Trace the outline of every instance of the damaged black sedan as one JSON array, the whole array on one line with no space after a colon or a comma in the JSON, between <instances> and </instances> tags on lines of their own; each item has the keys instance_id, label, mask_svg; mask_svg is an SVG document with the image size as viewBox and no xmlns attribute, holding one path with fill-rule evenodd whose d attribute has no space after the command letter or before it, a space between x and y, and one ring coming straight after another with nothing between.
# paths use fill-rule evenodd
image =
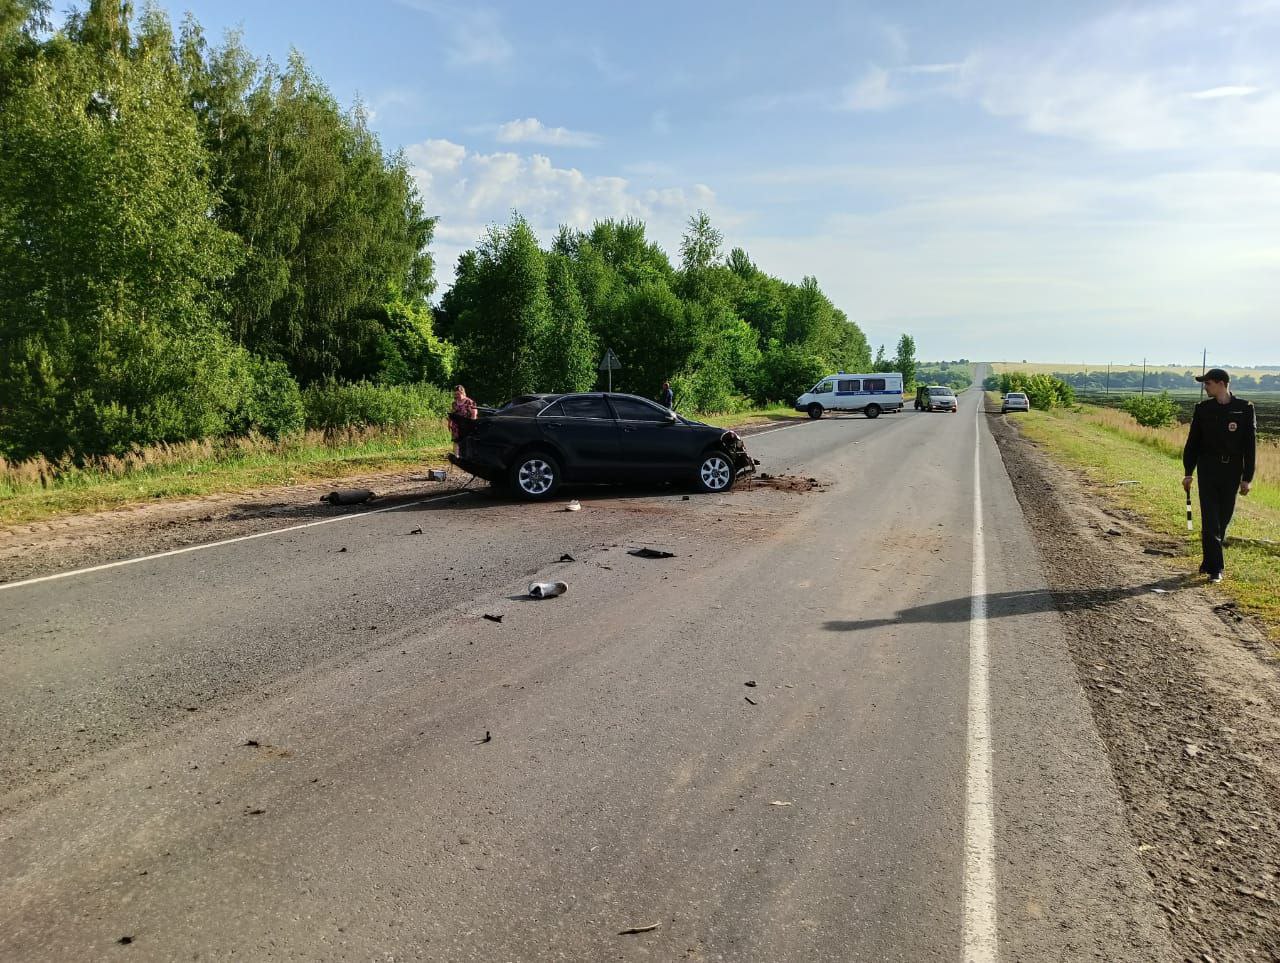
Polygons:
<instances>
[{"instance_id":1,"label":"damaged black sedan","mask_svg":"<svg viewBox=\"0 0 1280 963\"><path fill-rule=\"evenodd\" d=\"M641 397L611 393L523 395L497 410L482 409L477 419L460 423L459 454L448 456L456 466L496 485L507 485L518 496L536 501L552 497L562 483L687 482L702 492L727 492L739 476L753 472L756 464L735 432L696 422Z\"/></svg>"}]
</instances>

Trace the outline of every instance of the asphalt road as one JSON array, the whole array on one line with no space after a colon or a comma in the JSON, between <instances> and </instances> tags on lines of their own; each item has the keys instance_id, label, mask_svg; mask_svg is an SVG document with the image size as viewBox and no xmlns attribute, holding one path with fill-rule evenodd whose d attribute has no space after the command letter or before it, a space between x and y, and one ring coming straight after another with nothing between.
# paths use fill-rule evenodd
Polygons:
<instances>
[{"instance_id":1,"label":"asphalt road","mask_svg":"<svg viewBox=\"0 0 1280 963\"><path fill-rule=\"evenodd\" d=\"M754 437L749 446L767 472L817 478L825 489L804 493L745 487L721 498L652 491L584 492L578 514L473 495L0 591L0 959L828 960L1167 960L1171 953L1009 480L970 391L958 413L829 418ZM565 578L569 594L539 603L519 598L531 577ZM639 544L672 550L675 559L643 560L625 553Z\"/></svg>"}]
</instances>

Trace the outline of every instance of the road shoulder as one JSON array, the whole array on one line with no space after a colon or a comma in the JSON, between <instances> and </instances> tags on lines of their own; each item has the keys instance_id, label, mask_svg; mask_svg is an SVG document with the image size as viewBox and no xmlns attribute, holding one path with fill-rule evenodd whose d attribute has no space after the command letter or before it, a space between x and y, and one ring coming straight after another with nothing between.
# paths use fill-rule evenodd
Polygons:
<instances>
[{"instance_id":1,"label":"road shoulder","mask_svg":"<svg viewBox=\"0 0 1280 963\"><path fill-rule=\"evenodd\" d=\"M1259 629L1240 619L1221 599L1148 552L1160 550L1160 537L1143 530L1134 518L1108 514L1105 506L1089 501L1072 473L1054 464L999 416L988 418L1060 613L1068 647L1123 800L1129 829L1181 956L1199 959L1279 959L1280 938L1280 771L1274 749L1280 742L1280 680L1273 650Z\"/></svg>"}]
</instances>

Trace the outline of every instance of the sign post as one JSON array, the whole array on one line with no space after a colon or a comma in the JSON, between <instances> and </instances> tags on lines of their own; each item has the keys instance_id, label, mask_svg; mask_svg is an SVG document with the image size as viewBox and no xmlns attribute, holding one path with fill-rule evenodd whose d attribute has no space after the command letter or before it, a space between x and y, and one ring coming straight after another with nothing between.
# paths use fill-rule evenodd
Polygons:
<instances>
[{"instance_id":1,"label":"sign post","mask_svg":"<svg viewBox=\"0 0 1280 963\"><path fill-rule=\"evenodd\" d=\"M622 366L617 356L611 348L607 348L605 353L598 366L598 371L606 371L608 374L608 390L612 393L612 371L619 370Z\"/></svg>"}]
</instances>

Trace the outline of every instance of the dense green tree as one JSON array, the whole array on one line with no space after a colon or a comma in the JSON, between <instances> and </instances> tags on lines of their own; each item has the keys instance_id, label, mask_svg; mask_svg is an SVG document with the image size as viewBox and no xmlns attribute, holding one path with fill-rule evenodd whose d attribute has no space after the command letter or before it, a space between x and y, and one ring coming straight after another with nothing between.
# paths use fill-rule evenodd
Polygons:
<instances>
[{"instance_id":1,"label":"dense green tree","mask_svg":"<svg viewBox=\"0 0 1280 963\"><path fill-rule=\"evenodd\" d=\"M592 389L597 377L598 348L595 337L589 327L583 302L578 290L568 258L561 254L553 253L547 256L548 322L543 330L539 351L541 375L539 388L546 391L585 391Z\"/></svg>"},{"instance_id":2,"label":"dense green tree","mask_svg":"<svg viewBox=\"0 0 1280 963\"><path fill-rule=\"evenodd\" d=\"M472 395L488 403L500 403L516 395L540 390L540 349L544 344L550 321L546 257L527 222L516 214L506 227L492 226L478 248L459 258L456 284L446 297L446 308L452 319L451 333L458 343L460 376Z\"/></svg>"},{"instance_id":3,"label":"dense green tree","mask_svg":"<svg viewBox=\"0 0 1280 963\"><path fill-rule=\"evenodd\" d=\"M910 391L914 389L916 382L916 370L915 343L913 338L909 335L904 333L898 341L894 363L894 370L902 374L904 391Z\"/></svg>"},{"instance_id":4,"label":"dense green tree","mask_svg":"<svg viewBox=\"0 0 1280 963\"><path fill-rule=\"evenodd\" d=\"M227 343L216 315L216 285L234 270L242 254L238 240L207 217L217 203L204 176L203 146L170 52L171 35L162 16L150 11L131 35L129 5L101 2L71 17L65 30L36 45L9 26L4 47L25 63L10 62L6 75L24 74L22 83L6 83L0 94L0 407L0 438L7 454L113 451L131 444L220 433L252 383L248 357Z\"/></svg>"},{"instance_id":5,"label":"dense green tree","mask_svg":"<svg viewBox=\"0 0 1280 963\"><path fill-rule=\"evenodd\" d=\"M210 52L196 24L187 22L178 52L193 109L199 118L222 203L215 209L220 223L243 239L247 257L228 285L229 317L233 337L251 350L285 361L300 381L366 377L385 354L389 332L378 322L388 316L387 298L424 301L433 288L431 263L426 251L435 224L423 211L403 157L385 157L361 110L344 113L295 52L283 69L254 61L232 36L223 48Z\"/></svg>"}]
</instances>

